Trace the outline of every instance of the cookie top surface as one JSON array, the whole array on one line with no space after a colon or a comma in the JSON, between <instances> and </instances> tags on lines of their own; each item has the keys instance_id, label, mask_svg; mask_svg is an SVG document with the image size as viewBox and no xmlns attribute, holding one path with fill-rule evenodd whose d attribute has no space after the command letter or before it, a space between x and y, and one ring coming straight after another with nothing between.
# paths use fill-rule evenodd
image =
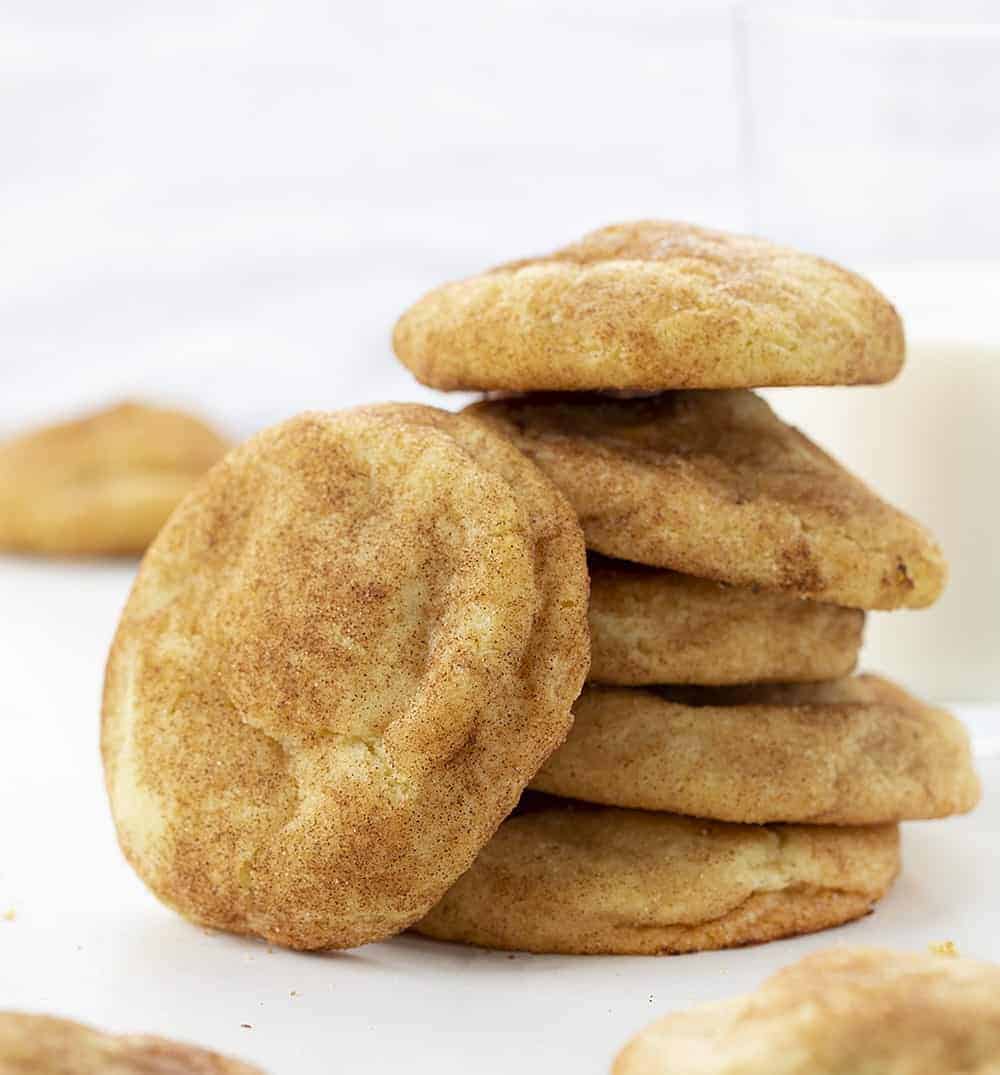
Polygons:
<instances>
[{"instance_id":1,"label":"cookie top surface","mask_svg":"<svg viewBox=\"0 0 1000 1075\"><path fill-rule=\"evenodd\" d=\"M228 442L195 415L134 403L124 403L78 419L32 431L0 443L0 547L19 551L73 554L128 553L142 551L196 480L226 453Z\"/></svg>"},{"instance_id":2,"label":"cookie top surface","mask_svg":"<svg viewBox=\"0 0 1000 1075\"><path fill-rule=\"evenodd\" d=\"M160 534L144 560L110 652L105 688L102 746L109 793L122 847L131 863L161 900L201 923L301 948L347 947L389 935L417 919L467 866L516 802L521 789L567 733L589 657L586 623L587 575L581 534L569 506L531 462L482 424L425 406L384 405L331 414L304 414L251 438L209 473Z\"/></svg>"},{"instance_id":3,"label":"cookie top surface","mask_svg":"<svg viewBox=\"0 0 1000 1075\"><path fill-rule=\"evenodd\" d=\"M670 221L641 221L602 228L551 255L514 262L431 291L400 317L392 337L396 354L421 382L440 389L515 390L648 390L882 383L897 375L905 357L902 323L893 307L867 280L828 261L761 240Z\"/></svg>"},{"instance_id":4,"label":"cookie top surface","mask_svg":"<svg viewBox=\"0 0 1000 1075\"><path fill-rule=\"evenodd\" d=\"M946 816L971 810L979 802L980 788L965 727L946 711L924 705L884 678L868 675L822 683L725 688L667 688L648 690L588 686L574 707L575 724L565 744L553 754L531 784L540 791L586 801L745 823L794 822L823 824L862 825Z\"/></svg>"},{"instance_id":5,"label":"cookie top surface","mask_svg":"<svg viewBox=\"0 0 1000 1075\"><path fill-rule=\"evenodd\" d=\"M923 607L933 602L943 589L947 569L939 547L920 525L882 500L797 430L781 421L762 398L749 391L668 392L642 400L616 400L595 396L544 395L495 399L473 405L465 411L492 422L537 461L567 496L579 516L588 546L603 554L746 587L784 590L812 599L857 608Z\"/></svg>"},{"instance_id":6,"label":"cookie top surface","mask_svg":"<svg viewBox=\"0 0 1000 1075\"><path fill-rule=\"evenodd\" d=\"M5 1075L263 1075L258 1068L194 1046L146 1035L114 1035L62 1018L16 1012L0 1012L0 1071Z\"/></svg>"},{"instance_id":7,"label":"cookie top surface","mask_svg":"<svg viewBox=\"0 0 1000 1075\"><path fill-rule=\"evenodd\" d=\"M780 592L732 586L671 571L606 559L596 554L589 558L591 589L589 613L592 658L589 677L592 682L614 685L685 684L713 685L771 681L786 682L824 680L844 676L854 669L862 639L865 616L863 611L805 600Z\"/></svg>"},{"instance_id":8,"label":"cookie top surface","mask_svg":"<svg viewBox=\"0 0 1000 1075\"><path fill-rule=\"evenodd\" d=\"M965 959L882 950L844 948L817 953L779 971L752 994L669 1015L642 1031L620 1054L613 1068L614 1075L855 1075L998 1075L1000 1060L1000 967Z\"/></svg>"},{"instance_id":9,"label":"cookie top surface","mask_svg":"<svg viewBox=\"0 0 1000 1075\"><path fill-rule=\"evenodd\" d=\"M490 947L564 953L668 953L728 947L821 929L863 915L888 888L899 869L897 827L744 826L638 811L584 806L542 797L539 803L507 820L474 863L415 929L429 936Z\"/></svg>"}]
</instances>

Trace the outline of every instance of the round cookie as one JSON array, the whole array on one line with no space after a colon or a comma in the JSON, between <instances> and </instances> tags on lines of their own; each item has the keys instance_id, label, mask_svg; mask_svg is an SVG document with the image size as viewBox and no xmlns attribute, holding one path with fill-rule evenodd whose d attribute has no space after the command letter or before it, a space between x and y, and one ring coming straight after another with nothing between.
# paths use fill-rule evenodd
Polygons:
<instances>
[{"instance_id":1,"label":"round cookie","mask_svg":"<svg viewBox=\"0 0 1000 1075\"><path fill-rule=\"evenodd\" d=\"M868 675L825 683L731 688L663 688L659 691L589 686L574 706L575 723L566 743L551 756L530 786L551 794L598 803L746 823L791 822L845 825L863 825L939 817L970 811L979 802L980 788L965 727L946 711L926 706L883 678Z\"/></svg>"},{"instance_id":2,"label":"round cookie","mask_svg":"<svg viewBox=\"0 0 1000 1075\"><path fill-rule=\"evenodd\" d=\"M589 396L536 396L485 401L466 409L507 434L542 467L567 496L579 516L588 546L603 554L745 587L760 586L847 607L882 609L928 606L941 594L947 569L935 541L916 522L884 502L798 431L779 420L764 400L749 391L667 393L651 398L628 401Z\"/></svg>"},{"instance_id":3,"label":"round cookie","mask_svg":"<svg viewBox=\"0 0 1000 1075\"><path fill-rule=\"evenodd\" d=\"M414 929L430 937L488 947L547 953L663 954L734 947L832 927L868 913L888 889L900 869L897 827L842 828L806 826L743 826L613 808L588 808L553 800L507 820L473 865Z\"/></svg>"},{"instance_id":4,"label":"round cookie","mask_svg":"<svg viewBox=\"0 0 1000 1075\"><path fill-rule=\"evenodd\" d=\"M816 953L774 974L754 993L666 1016L639 1033L618 1056L612 1075L858 1075L958 1075L996 1075L1000 1068L1000 966L962 959L861 948Z\"/></svg>"},{"instance_id":5,"label":"round cookie","mask_svg":"<svg viewBox=\"0 0 1000 1075\"><path fill-rule=\"evenodd\" d=\"M388 936L418 919L472 862L548 754L564 739L588 663L586 562L582 538L570 508L544 476L508 442L475 420L421 406L384 405L331 414L306 413L256 436L226 457L176 512L147 553L111 648L105 686L102 745L108 789L122 849L157 897L195 922L303 949L348 947Z\"/></svg>"},{"instance_id":6,"label":"round cookie","mask_svg":"<svg viewBox=\"0 0 1000 1075\"><path fill-rule=\"evenodd\" d=\"M893 379L903 364L904 342L902 323L889 301L866 280L827 261L761 240L668 221L642 221L605 227L548 256L514 262L431 291L399 318L392 341L398 358L424 383L439 389L515 390L646 390L880 383Z\"/></svg>"},{"instance_id":7,"label":"round cookie","mask_svg":"<svg viewBox=\"0 0 1000 1075\"><path fill-rule=\"evenodd\" d=\"M143 551L196 480L228 450L227 442L199 419L184 413L127 402L79 419L33 431L0 444L0 549L23 552L68 555L129 554Z\"/></svg>"},{"instance_id":8,"label":"round cookie","mask_svg":"<svg viewBox=\"0 0 1000 1075\"><path fill-rule=\"evenodd\" d=\"M0 1071L5 1075L263 1075L258 1068L204 1049L153 1036L109 1034L69 1020L49 1016L16 1012L0 1012Z\"/></svg>"},{"instance_id":9,"label":"round cookie","mask_svg":"<svg viewBox=\"0 0 1000 1075\"><path fill-rule=\"evenodd\" d=\"M865 617L861 611L805 600L775 591L754 590L592 555L589 561L591 588L589 615L591 638L590 681L610 685L689 684L708 685L825 680L846 675L854 669L861 644Z\"/></svg>"}]
</instances>

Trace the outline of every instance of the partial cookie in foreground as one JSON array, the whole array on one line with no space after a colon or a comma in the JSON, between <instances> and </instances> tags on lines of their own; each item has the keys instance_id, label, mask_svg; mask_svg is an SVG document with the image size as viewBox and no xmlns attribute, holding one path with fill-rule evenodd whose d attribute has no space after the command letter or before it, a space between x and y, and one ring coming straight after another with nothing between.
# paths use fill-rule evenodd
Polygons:
<instances>
[{"instance_id":1,"label":"partial cookie in foreground","mask_svg":"<svg viewBox=\"0 0 1000 1075\"><path fill-rule=\"evenodd\" d=\"M979 802L980 788L966 728L948 712L923 704L889 681L867 675L825 683L729 688L662 688L658 690L588 686L574 707L575 723L566 743L551 756L530 786L552 794L610 805L662 811L743 823L804 822L819 824L860 825L942 817L971 810Z\"/></svg>"},{"instance_id":2,"label":"partial cookie in foreground","mask_svg":"<svg viewBox=\"0 0 1000 1075\"><path fill-rule=\"evenodd\" d=\"M865 617L863 611L810 601L775 591L753 590L594 555L589 558L590 578L591 681L610 685L687 684L707 685L828 680L845 675L854 669L861 644Z\"/></svg>"},{"instance_id":3,"label":"partial cookie in foreground","mask_svg":"<svg viewBox=\"0 0 1000 1075\"><path fill-rule=\"evenodd\" d=\"M567 733L589 658L586 616L588 582L582 536L569 506L542 473L506 440L470 418L420 406L382 405L333 414L307 413L260 434L225 457L172 517L144 559L111 650L105 686L102 743L108 790L122 848L141 877L163 901L196 922L301 948L347 947L389 936L419 918L467 867L517 801L521 790Z\"/></svg>"},{"instance_id":4,"label":"partial cookie in foreground","mask_svg":"<svg viewBox=\"0 0 1000 1075\"><path fill-rule=\"evenodd\" d=\"M888 889L900 869L897 827L742 826L646 812L574 805L548 799L540 807L509 817L472 866L414 929L430 937L494 948L550 953L666 954L739 946L832 927L867 914Z\"/></svg>"},{"instance_id":5,"label":"partial cookie in foreground","mask_svg":"<svg viewBox=\"0 0 1000 1075\"><path fill-rule=\"evenodd\" d=\"M819 952L777 972L754 993L668 1015L639 1033L618 1056L612 1075L915 1075L996 1075L1000 1070L1000 967L968 960L864 948Z\"/></svg>"},{"instance_id":6,"label":"partial cookie in foreground","mask_svg":"<svg viewBox=\"0 0 1000 1075\"><path fill-rule=\"evenodd\" d=\"M195 483L228 450L228 442L198 418L182 412L126 402L79 419L40 429L0 443L0 548L21 552L73 555L129 554L143 552L170 514Z\"/></svg>"},{"instance_id":7,"label":"partial cookie in foreground","mask_svg":"<svg viewBox=\"0 0 1000 1075\"><path fill-rule=\"evenodd\" d=\"M620 401L594 396L534 396L499 399L473 405L465 411L492 422L535 460L567 496L579 516L588 547L603 554L746 587L759 586L848 607L879 609L928 606L941 594L947 567L936 543L918 523L886 503L799 432L781 421L763 399L748 391L669 392L649 399Z\"/></svg>"},{"instance_id":8,"label":"partial cookie in foreground","mask_svg":"<svg viewBox=\"0 0 1000 1075\"><path fill-rule=\"evenodd\" d=\"M515 390L648 390L883 383L897 375L904 358L903 328L894 307L867 280L825 260L761 240L670 221L641 221L602 228L548 256L523 260L433 290L402 315L392 336L396 354L422 382L438 389Z\"/></svg>"},{"instance_id":9,"label":"partial cookie in foreground","mask_svg":"<svg viewBox=\"0 0 1000 1075\"><path fill-rule=\"evenodd\" d=\"M0 1071L5 1075L263 1075L258 1068L195 1046L146 1035L117 1035L108 1033L62 1018L17 1012L0 1012Z\"/></svg>"}]
</instances>

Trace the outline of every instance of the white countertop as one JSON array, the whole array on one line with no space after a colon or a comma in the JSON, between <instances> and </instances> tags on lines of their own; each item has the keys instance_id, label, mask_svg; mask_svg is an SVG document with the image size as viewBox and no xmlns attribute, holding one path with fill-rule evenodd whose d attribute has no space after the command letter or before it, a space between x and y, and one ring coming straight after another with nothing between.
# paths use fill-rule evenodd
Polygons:
<instances>
[{"instance_id":1,"label":"white countertop","mask_svg":"<svg viewBox=\"0 0 1000 1075\"><path fill-rule=\"evenodd\" d=\"M338 1071L463 1073L564 1072L588 1075L607 1071L610 1058L629 1034L663 1011L747 990L779 966L824 946L861 943L922 949L934 941L953 940L964 954L1000 960L1000 856L1000 757L982 759L986 801L970 818L905 826L904 873L886 902L868 919L832 932L743 950L670 958L542 957L485 952L406 936L350 952L305 956L198 930L157 904L119 856L104 798L97 747L97 710L104 654L135 565L129 564L72 564L0 558L0 679L4 688L0 746L0 1007L49 1011L120 1030L155 1032L208 1045L259 1063L273 1073L308 1075ZM985 736L1000 716L1000 706L961 710Z\"/></svg>"}]
</instances>

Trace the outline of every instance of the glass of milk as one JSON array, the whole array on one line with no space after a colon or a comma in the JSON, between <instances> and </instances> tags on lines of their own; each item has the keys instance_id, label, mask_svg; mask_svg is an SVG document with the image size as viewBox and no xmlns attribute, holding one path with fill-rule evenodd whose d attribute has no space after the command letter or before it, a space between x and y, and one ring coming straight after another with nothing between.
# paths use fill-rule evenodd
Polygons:
<instances>
[{"instance_id":1,"label":"glass of milk","mask_svg":"<svg viewBox=\"0 0 1000 1075\"><path fill-rule=\"evenodd\" d=\"M926 697L946 702L1000 702L1000 262L992 264L930 264L874 268L866 274L896 303L908 328L908 357L902 374L890 385L868 388L773 389L765 393L775 410L833 454L884 498L923 522L938 537L950 565L949 582L944 594L931 609L870 614L862 666L898 679Z\"/></svg>"},{"instance_id":2,"label":"glass of milk","mask_svg":"<svg viewBox=\"0 0 1000 1075\"><path fill-rule=\"evenodd\" d=\"M895 678L926 697L947 702L1000 702L1000 20L999 6L958 2L933 6L938 22L919 17L929 4L838 5L808 16L756 9L740 23L750 231L827 256L865 274L890 297L905 318L908 361L898 380L881 388L777 389L765 393L774 408L870 484L882 497L923 521L940 540L951 567L945 596L928 611L871 614L862 665Z\"/></svg>"}]
</instances>

